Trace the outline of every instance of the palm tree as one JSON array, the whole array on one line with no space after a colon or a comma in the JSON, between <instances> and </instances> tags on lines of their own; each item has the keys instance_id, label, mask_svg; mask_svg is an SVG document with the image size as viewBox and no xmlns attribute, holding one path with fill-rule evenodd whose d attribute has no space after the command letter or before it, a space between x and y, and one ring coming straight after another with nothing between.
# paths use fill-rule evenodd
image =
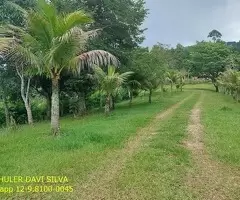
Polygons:
<instances>
[{"instance_id":1,"label":"palm tree","mask_svg":"<svg viewBox=\"0 0 240 200\"><path fill-rule=\"evenodd\" d=\"M174 85L177 81L179 77L177 72L173 71L170 71L166 73L166 80L170 82L171 90L172 93L173 83Z\"/></svg>"},{"instance_id":2,"label":"palm tree","mask_svg":"<svg viewBox=\"0 0 240 200\"><path fill-rule=\"evenodd\" d=\"M70 69L72 72L79 73L83 67L91 67L94 65L106 65L110 64L117 65L119 62L114 56L107 52L99 50L96 50L84 53L89 38L93 37L97 35L98 30L88 31L82 31L93 21L91 17L82 11L77 11L68 14L58 13L56 7L52 1L42 0L38 0L36 9L27 12L26 17L27 16L25 30L18 28L19 38L13 37L11 42L3 38L4 44L0 46L1 47L5 47L7 42L8 44L7 53L11 60L17 60L28 67L38 68L38 72L50 78L52 82L51 115L51 128L54 135L58 135L59 131L59 81L63 72Z\"/></svg>"},{"instance_id":3,"label":"palm tree","mask_svg":"<svg viewBox=\"0 0 240 200\"><path fill-rule=\"evenodd\" d=\"M102 91L106 93L106 97L105 112L107 114L109 114L111 105L111 99L114 94L118 88L128 80L128 77L134 72L126 72L121 74L117 73L116 72L116 68L113 66L108 66L108 70L106 74L100 67L98 67L94 68L95 75L100 85Z\"/></svg>"},{"instance_id":4,"label":"palm tree","mask_svg":"<svg viewBox=\"0 0 240 200\"><path fill-rule=\"evenodd\" d=\"M152 72L151 77L145 77L145 79L143 79L142 84L141 82L142 87L144 90L148 90L149 92L149 97L148 101L151 105L152 101L152 95L154 90L158 88L158 87L161 83L162 81L161 77L156 74L158 73L153 73Z\"/></svg>"},{"instance_id":5,"label":"palm tree","mask_svg":"<svg viewBox=\"0 0 240 200\"><path fill-rule=\"evenodd\" d=\"M186 76L187 76L187 71L184 69L183 69L179 71L177 75L177 87L180 88L181 93L182 92Z\"/></svg>"},{"instance_id":6,"label":"palm tree","mask_svg":"<svg viewBox=\"0 0 240 200\"><path fill-rule=\"evenodd\" d=\"M129 106L133 105L132 104L133 96L133 91L140 88L141 87L141 83L138 81L134 79L131 79L129 80L124 84L127 89L129 98Z\"/></svg>"},{"instance_id":7,"label":"palm tree","mask_svg":"<svg viewBox=\"0 0 240 200\"><path fill-rule=\"evenodd\" d=\"M240 98L240 72L235 70L229 69L223 73L222 72L218 78L217 82L220 86L224 88L224 90L230 93L233 97L234 99L235 97L237 102L238 102Z\"/></svg>"}]
</instances>

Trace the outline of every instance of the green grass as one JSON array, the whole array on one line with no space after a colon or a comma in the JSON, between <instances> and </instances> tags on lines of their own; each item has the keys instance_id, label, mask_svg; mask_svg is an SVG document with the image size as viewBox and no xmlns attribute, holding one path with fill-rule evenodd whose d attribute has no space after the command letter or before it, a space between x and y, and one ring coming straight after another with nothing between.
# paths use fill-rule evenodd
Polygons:
<instances>
[{"instance_id":1,"label":"green grass","mask_svg":"<svg viewBox=\"0 0 240 200\"><path fill-rule=\"evenodd\" d=\"M235 165L240 166L240 108L240 104L235 102L232 97L219 93L212 91L205 91L205 98L203 104L203 112L202 121L205 128L205 141L207 145L209 151L215 159L231 164Z\"/></svg>"},{"instance_id":2,"label":"green grass","mask_svg":"<svg viewBox=\"0 0 240 200\"><path fill-rule=\"evenodd\" d=\"M120 193L124 195L132 195L138 199L197 199L184 185L184 178L189 170L193 168L189 152L181 143L186 137L186 128L188 123L190 111L202 92L204 96L202 107L202 121L205 132L205 143L210 154L217 160L236 166L240 166L240 147L239 124L240 106L229 96L214 92L214 87L208 83L199 85L186 85L183 92L163 93L155 93L152 104L147 103L149 97L145 96L135 99L130 109L127 102L118 103L115 111L108 117L101 113L91 114L80 119L64 118L61 121L62 136L55 138L49 133L50 127L49 122L36 123L32 128L26 125L20 126L14 131L0 129L0 176L67 176L69 180L69 185L74 186L85 182L89 174L107 163L117 149L121 149L130 137L134 137L138 129L145 127L154 116L193 93L196 94L182 105L169 117L159 123L159 130L157 135L147 142L133 158L128 162L126 167L116 181ZM41 197L42 193L32 194L18 194L25 197L17 199L37 198ZM59 200L64 199L61 194L50 194L51 199ZM0 200L8 196L0 193ZM13 184L0 184L0 186L13 186Z\"/></svg>"},{"instance_id":3,"label":"green grass","mask_svg":"<svg viewBox=\"0 0 240 200\"><path fill-rule=\"evenodd\" d=\"M187 173L187 169L191 166L189 153L181 143L186 137L186 130L189 118L190 111L200 96L195 94L194 97L189 100L180 107L172 116L167 119L163 120L159 126L158 134L154 136L144 148L130 161L128 163L124 171L118 181L118 186L121 190L120 193L126 193L134 199L144 200L145 199L193 199L192 194L183 187L184 183L184 177Z\"/></svg>"},{"instance_id":4,"label":"green grass","mask_svg":"<svg viewBox=\"0 0 240 200\"><path fill-rule=\"evenodd\" d=\"M45 122L34 125L34 127L25 126L21 126L15 131L10 131L2 129L0 133L0 176L45 176L52 175L59 176L63 175L68 177L71 185L75 185L75 183L86 179L89 173L103 164L107 155L111 153L113 149L121 148L127 139L135 134L137 129L146 125L154 115L158 113L189 95L189 92L176 92L171 95L167 93L163 95L157 93L154 97L151 105L147 103L147 97L135 99L132 107L128 109L128 102L124 102L118 105L115 111L108 118L101 114L95 114L87 116L81 119L66 118L61 121L63 136L55 138L49 134L49 123ZM7 187L9 184L5 184Z\"/></svg>"},{"instance_id":5,"label":"green grass","mask_svg":"<svg viewBox=\"0 0 240 200\"><path fill-rule=\"evenodd\" d=\"M205 143L209 152L214 159L227 163L231 165L240 166L240 137L239 133L240 119L240 104L233 100L232 96L225 95L221 93L216 93L213 84L199 84L197 85L188 85L185 87L187 91L194 91L199 90L204 92L204 97L202 107L202 122L204 126L205 136Z\"/></svg>"}]
</instances>

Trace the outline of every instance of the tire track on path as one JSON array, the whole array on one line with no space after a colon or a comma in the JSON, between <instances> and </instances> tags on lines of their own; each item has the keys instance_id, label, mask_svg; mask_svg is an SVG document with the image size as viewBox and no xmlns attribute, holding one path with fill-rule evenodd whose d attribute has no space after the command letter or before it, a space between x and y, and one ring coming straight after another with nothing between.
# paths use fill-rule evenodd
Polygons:
<instances>
[{"instance_id":1,"label":"tire track on path","mask_svg":"<svg viewBox=\"0 0 240 200\"><path fill-rule=\"evenodd\" d=\"M98 170L89 176L87 182L84 183L75 188L78 192L77 197L82 200L108 200L115 199L118 195L116 182L114 182L124 168L127 161L131 159L138 151L144 144L146 140L150 138L155 134L157 134L157 126L160 121L168 117L178 108L184 103L194 95L190 95L190 96L175 104L166 110L160 113L145 127L139 130L135 136L130 138L125 145L123 149L121 149L114 153L114 157L108 158L109 160L107 165L103 166L103 168Z\"/></svg>"},{"instance_id":2,"label":"tire track on path","mask_svg":"<svg viewBox=\"0 0 240 200\"><path fill-rule=\"evenodd\" d=\"M207 200L240 200L240 173L239 169L234 168L225 164L212 160L206 149L203 141L204 137L204 128L201 122L201 105L204 97L201 95L200 100L196 104L192 110L191 113L188 128L188 140L184 142L187 148L191 151L192 157L194 163L194 167L193 171L189 172L186 183L188 188L196 195L196 199Z\"/></svg>"}]
</instances>

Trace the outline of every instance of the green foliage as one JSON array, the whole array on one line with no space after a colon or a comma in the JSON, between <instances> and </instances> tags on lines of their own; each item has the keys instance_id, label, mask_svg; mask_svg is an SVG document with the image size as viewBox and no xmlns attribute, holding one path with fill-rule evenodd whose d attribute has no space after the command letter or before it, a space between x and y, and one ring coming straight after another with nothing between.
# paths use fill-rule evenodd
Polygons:
<instances>
[{"instance_id":1,"label":"green foliage","mask_svg":"<svg viewBox=\"0 0 240 200\"><path fill-rule=\"evenodd\" d=\"M199 77L208 78L211 80L216 87L216 91L217 89L216 80L220 72L224 72L227 65L227 60L231 54L231 50L225 43L221 42L214 43L212 42L199 42L191 48L191 58L193 66L192 69L193 74Z\"/></svg>"},{"instance_id":2,"label":"green foliage","mask_svg":"<svg viewBox=\"0 0 240 200\"><path fill-rule=\"evenodd\" d=\"M165 74L167 66L166 53L167 50L163 47L159 45L155 45L150 52L148 49L139 49L134 52L132 57L131 69L140 77L139 81L143 89L150 90L156 89L160 84L164 84L165 80Z\"/></svg>"},{"instance_id":3,"label":"green foliage","mask_svg":"<svg viewBox=\"0 0 240 200\"><path fill-rule=\"evenodd\" d=\"M118 91L123 84L127 82L128 78L134 73L132 72L125 72L121 74L120 74L116 72L116 68L113 66L108 66L107 73L106 73L99 67L94 68L95 75L97 80L98 80L101 90L106 93L106 99L105 112L108 113L111 107L110 103L114 100L111 98L117 96Z\"/></svg>"},{"instance_id":4,"label":"green foliage","mask_svg":"<svg viewBox=\"0 0 240 200\"><path fill-rule=\"evenodd\" d=\"M223 73L219 76L217 81L218 81L219 86L222 87L223 92L232 95L237 101L238 103L240 96L240 72L235 70L229 69Z\"/></svg>"},{"instance_id":5,"label":"green foliage","mask_svg":"<svg viewBox=\"0 0 240 200\"><path fill-rule=\"evenodd\" d=\"M38 68L38 73L42 74L52 79L52 113L51 118L52 132L56 135L59 131L59 79L60 81L62 71L66 69L79 73L84 66L92 67L93 64L100 65L106 65L110 64L117 65L119 64L118 60L114 56L107 52L98 50L82 53L85 51L89 38L96 36L98 30L84 31L82 30L93 21L91 17L83 11L79 10L67 14L58 12L57 8L54 2L49 2L45 0L38 0L36 8L27 12L26 19L26 30L19 28L16 31L20 30L20 34L15 32L15 27L11 26L7 26L10 30L17 34L18 38L16 38L12 34L12 41L6 48L4 44L1 49L12 62L17 60L21 68L26 67L27 69ZM2 40L9 37L8 33L3 35Z\"/></svg>"},{"instance_id":6,"label":"green foliage","mask_svg":"<svg viewBox=\"0 0 240 200\"><path fill-rule=\"evenodd\" d=\"M147 15L147 10L145 7L145 0L121 0L123 1L115 0L102 0L96 1L89 0L85 1L86 9L93 13L93 18L95 19L95 23L93 24L93 28L103 28L100 37L93 40L90 44L89 48L94 49L104 49L112 53L117 56L120 60L122 64L126 65L130 60L129 56L132 50L142 43L144 38L143 35L144 29L141 28L145 18Z\"/></svg>"},{"instance_id":7,"label":"green foliage","mask_svg":"<svg viewBox=\"0 0 240 200\"><path fill-rule=\"evenodd\" d=\"M36 2L35 0L1 0L0 7L0 22L6 24L12 24L16 26L21 26L21 27L25 25L25 19L24 13L25 15L25 9L29 9L34 7Z\"/></svg>"},{"instance_id":8,"label":"green foliage","mask_svg":"<svg viewBox=\"0 0 240 200\"><path fill-rule=\"evenodd\" d=\"M72 12L78 9L83 9L87 11L91 14L94 19L94 23L91 24L91 29L101 29L100 37L95 38L88 44L88 49L103 49L113 54L119 58L122 64L127 64L130 58L129 55L133 49L139 45L144 40L143 34L144 30L141 27L147 14L147 10L145 7L145 0L120 0L122 1L114 0L55 0L58 10L66 12Z\"/></svg>"},{"instance_id":9,"label":"green foliage","mask_svg":"<svg viewBox=\"0 0 240 200\"><path fill-rule=\"evenodd\" d=\"M175 49L171 49L169 52L170 55L169 56L170 67L173 69L180 71L181 70L190 71L191 67L190 58L190 53L188 48L181 45L182 44L177 44L176 48Z\"/></svg>"},{"instance_id":10,"label":"green foliage","mask_svg":"<svg viewBox=\"0 0 240 200\"><path fill-rule=\"evenodd\" d=\"M96 76L102 90L102 91L106 92L106 94L110 95L114 95L114 93L122 84L126 82L128 78L134 72L126 72L122 74L120 74L116 72L116 68L113 66L108 66L108 70L106 74L100 67L96 67L94 70Z\"/></svg>"}]
</instances>

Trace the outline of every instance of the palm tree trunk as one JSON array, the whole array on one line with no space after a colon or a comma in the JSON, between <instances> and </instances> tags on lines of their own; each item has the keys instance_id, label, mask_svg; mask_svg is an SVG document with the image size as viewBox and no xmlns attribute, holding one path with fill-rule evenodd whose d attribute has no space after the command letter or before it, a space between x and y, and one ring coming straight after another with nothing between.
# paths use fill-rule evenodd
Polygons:
<instances>
[{"instance_id":1,"label":"palm tree trunk","mask_svg":"<svg viewBox=\"0 0 240 200\"><path fill-rule=\"evenodd\" d=\"M113 95L112 94L110 98L111 102L110 100L111 104L111 110L114 110L115 108L115 99Z\"/></svg>"},{"instance_id":2,"label":"palm tree trunk","mask_svg":"<svg viewBox=\"0 0 240 200\"><path fill-rule=\"evenodd\" d=\"M171 92L172 94L173 83L171 81Z\"/></svg>"},{"instance_id":3,"label":"palm tree trunk","mask_svg":"<svg viewBox=\"0 0 240 200\"><path fill-rule=\"evenodd\" d=\"M50 119L51 115L51 96L47 96L46 99L47 109L46 113L47 117L47 119Z\"/></svg>"},{"instance_id":4,"label":"palm tree trunk","mask_svg":"<svg viewBox=\"0 0 240 200\"><path fill-rule=\"evenodd\" d=\"M52 79L52 99L51 116L51 128L52 132L55 136L59 134L59 102L59 81L58 76L54 76Z\"/></svg>"},{"instance_id":5,"label":"palm tree trunk","mask_svg":"<svg viewBox=\"0 0 240 200\"><path fill-rule=\"evenodd\" d=\"M129 105L131 108L133 98L133 94L131 93L133 93L131 89L128 91L129 95Z\"/></svg>"},{"instance_id":6,"label":"palm tree trunk","mask_svg":"<svg viewBox=\"0 0 240 200\"><path fill-rule=\"evenodd\" d=\"M106 115L108 115L110 111L110 96L111 95L107 94L106 99L105 112Z\"/></svg>"},{"instance_id":7,"label":"palm tree trunk","mask_svg":"<svg viewBox=\"0 0 240 200\"><path fill-rule=\"evenodd\" d=\"M149 92L149 103L152 103L152 89L150 89Z\"/></svg>"}]
</instances>

